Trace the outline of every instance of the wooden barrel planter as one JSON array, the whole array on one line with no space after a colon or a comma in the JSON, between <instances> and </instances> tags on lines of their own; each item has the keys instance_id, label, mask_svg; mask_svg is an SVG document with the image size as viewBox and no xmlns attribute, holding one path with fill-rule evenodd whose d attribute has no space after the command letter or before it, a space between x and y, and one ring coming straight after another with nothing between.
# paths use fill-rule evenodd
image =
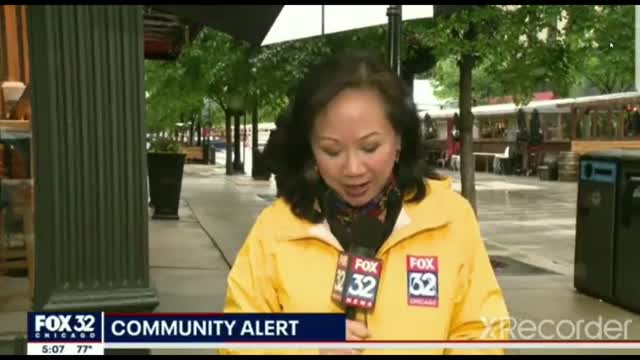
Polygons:
<instances>
[{"instance_id":1,"label":"wooden barrel planter","mask_svg":"<svg viewBox=\"0 0 640 360\"><path fill-rule=\"evenodd\" d=\"M579 155L574 152L560 152L558 155L558 180L563 181L577 181L578 175Z\"/></svg>"},{"instance_id":2,"label":"wooden barrel planter","mask_svg":"<svg viewBox=\"0 0 640 360\"><path fill-rule=\"evenodd\" d=\"M537 170L540 180L550 181L554 181L558 180L558 153L545 152L543 158L542 165L538 166Z\"/></svg>"}]
</instances>

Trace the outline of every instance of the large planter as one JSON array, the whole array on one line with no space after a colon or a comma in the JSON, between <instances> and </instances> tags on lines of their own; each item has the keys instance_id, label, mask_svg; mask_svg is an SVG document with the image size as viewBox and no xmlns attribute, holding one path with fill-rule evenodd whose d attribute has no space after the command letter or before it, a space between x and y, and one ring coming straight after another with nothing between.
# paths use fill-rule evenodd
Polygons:
<instances>
[{"instance_id":1,"label":"large planter","mask_svg":"<svg viewBox=\"0 0 640 360\"><path fill-rule=\"evenodd\" d=\"M186 154L174 153L147 153L149 184L151 203L154 209L152 219L179 219L178 213L185 158Z\"/></svg>"},{"instance_id":2,"label":"large planter","mask_svg":"<svg viewBox=\"0 0 640 360\"><path fill-rule=\"evenodd\" d=\"M254 151L253 155L252 172L252 177L256 180L269 180L271 176L271 172L267 165L264 153L258 151Z\"/></svg>"}]
</instances>

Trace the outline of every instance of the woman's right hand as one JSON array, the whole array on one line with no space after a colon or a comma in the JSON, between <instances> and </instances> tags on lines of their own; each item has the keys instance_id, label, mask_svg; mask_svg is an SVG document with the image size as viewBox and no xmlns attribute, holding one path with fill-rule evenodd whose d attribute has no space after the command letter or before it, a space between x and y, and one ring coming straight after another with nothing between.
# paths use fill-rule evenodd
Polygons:
<instances>
[{"instance_id":1,"label":"woman's right hand","mask_svg":"<svg viewBox=\"0 0 640 360\"><path fill-rule=\"evenodd\" d=\"M370 335L366 325L359 321L347 320L346 328L346 341L361 341L367 339ZM323 349L319 351L321 355L356 355L361 353L363 349Z\"/></svg>"}]
</instances>

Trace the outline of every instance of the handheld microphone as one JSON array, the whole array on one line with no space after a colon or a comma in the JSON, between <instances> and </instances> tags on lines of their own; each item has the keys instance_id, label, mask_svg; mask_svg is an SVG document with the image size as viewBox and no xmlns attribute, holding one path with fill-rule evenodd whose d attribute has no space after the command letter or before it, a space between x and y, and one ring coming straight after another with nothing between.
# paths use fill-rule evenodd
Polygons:
<instances>
[{"instance_id":1,"label":"handheld microphone","mask_svg":"<svg viewBox=\"0 0 640 360\"><path fill-rule=\"evenodd\" d=\"M383 224L374 218L367 216L361 216L353 221L351 233L351 245L348 252L340 254L336 274L333 297L345 308L348 319L355 319L358 310L368 311L374 309L383 264L381 260L375 258L377 250L382 241Z\"/></svg>"},{"instance_id":2,"label":"handheld microphone","mask_svg":"<svg viewBox=\"0 0 640 360\"><path fill-rule=\"evenodd\" d=\"M359 215L353 219L350 231L339 222L335 220L335 214L332 210L331 201L335 200L328 193L325 199L324 206L327 211L327 219L332 231L342 244L348 244L348 251L339 254L332 295L332 300L344 307L348 319L354 320L359 310L371 311L375 306L383 264L381 260L375 258L378 249L390 234L392 230L401 207L401 200L399 194L393 193L388 198L386 217L384 223L374 217L364 214Z\"/></svg>"}]
</instances>

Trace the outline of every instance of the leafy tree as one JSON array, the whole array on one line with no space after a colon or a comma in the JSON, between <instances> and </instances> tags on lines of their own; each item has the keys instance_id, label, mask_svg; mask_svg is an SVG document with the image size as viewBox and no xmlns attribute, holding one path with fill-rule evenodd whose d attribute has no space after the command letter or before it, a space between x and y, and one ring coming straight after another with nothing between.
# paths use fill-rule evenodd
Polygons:
<instances>
[{"instance_id":1,"label":"leafy tree","mask_svg":"<svg viewBox=\"0 0 640 360\"><path fill-rule=\"evenodd\" d=\"M434 69L430 72L429 76L435 83L435 88L434 93L438 98L445 99L458 99L459 95L459 69L456 60L452 57L441 60L438 62ZM473 100L473 105L480 105L488 103L488 98L510 95L509 91L502 86L501 82L495 80L495 76L492 76L488 65L483 62L477 67L473 73L473 80L472 84Z\"/></svg>"},{"instance_id":2,"label":"leafy tree","mask_svg":"<svg viewBox=\"0 0 640 360\"><path fill-rule=\"evenodd\" d=\"M145 90L147 95L145 107L147 128L152 131L175 130L177 124L191 118L198 112L202 105L203 88L197 77L193 76L190 69L180 62L145 61Z\"/></svg>"},{"instance_id":3,"label":"leafy tree","mask_svg":"<svg viewBox=\"0 0 640 360\"><path fill-rule=\"evenodd\" d=\"M617 5L595 6L572 5L567 7L567 21L565 29L568 49L573 53L574 58L571 69L577 81L596 87L602 94L633 90L634 84L635 64L633 60L635 56L635 43L634 39L635 23L634 5Z\"/></svg>"},{"instance_id":4,"label":"leafy tree","mask_svg":"<svg viewBox=\"0 0 640 360\"><path fill-rule=\"evenodd\" d=\"M516 6L475 6L461 10L449 16L436 19L435 26L421 34L422 40L431 45L440 60L457 63L459 72L458 81L462 151L461 164L462 193L476 210L475 189L475 166L473 154L473 117L471 112L473 91L473 72L477 69L481 69L492 76L498 90L508 88L516 103L527 103L540 84L554 80L561 89L568 88L570 83L569 68L570 57L564 46L563 38L556 35L557 22L563 17L562 7L556 6L528 5ZM550 31L550 36L540 35ZM441 68L446 68L448 64L442 64Z\"/></svg>"},{"instance_id":5,"label":"leafy tree","mask_svg":"<svg viewBox=\"0 0 640 360\"><path fill-rule=\"evenodd\" d=\"M634 62L628 60L634 58L634 8L630 5L590 6L581 5L561 6L548 6L536 5L525 7L526 11L512 12L509 22L516 26L532 14L538 14L537 26L533 27L525 34L518 31L505 35L513 47L497 46L492 54L486 54L474 69L473 80L474 99L480 104L483 98L508 95L520 91L519 102L528 102L527 95L535 91L550 90L562 97L572 96L583 88L594 87L601 93L623 92L634 88ZM458 97L458 75L454 58L446 58L440 61L431 76L439 86L435 95L443 98ZM517 83L526 84L527 88L521 88Z\"/></svg>"},{"instance_id":6,"label":"leafy tree","mask_svg":"<svg viewBox=\"0 0 640 360\"><path fill-rule=\"evenodd\" d=\"M311 38L301 40L270 45L262 48L253 54L250 60L252 72L252 88L251 95L257 97L259 109L271 114L277 114L288 104L288 98L297 84L304 76L308 68L315 64L331 53L323 38Z\"/></svg>"}]
</instances>

